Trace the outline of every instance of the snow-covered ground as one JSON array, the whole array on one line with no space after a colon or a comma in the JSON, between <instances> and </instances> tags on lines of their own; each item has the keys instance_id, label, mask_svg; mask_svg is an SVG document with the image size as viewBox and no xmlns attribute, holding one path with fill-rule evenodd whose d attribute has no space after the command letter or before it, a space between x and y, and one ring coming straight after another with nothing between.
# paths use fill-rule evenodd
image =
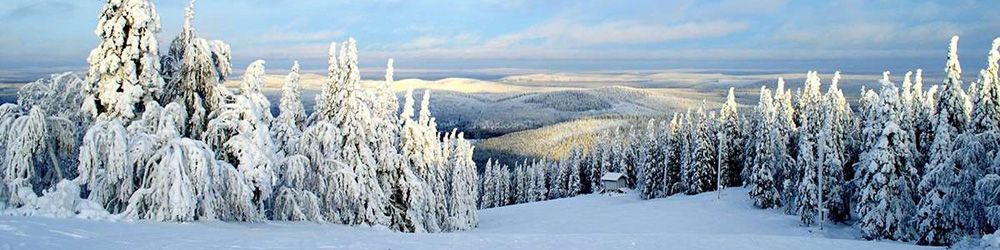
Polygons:
<instances>
[{"instance_id":1,"label":"snow-covered ground","mask_svg":"<svg viewBox=\"0 0 1000 250\"><path fill-rule=\"evenodd\" d=\"M828 226L824 232L814 232L815 228L799 227L797 217L782 214L779 210L762 210L754 208L745 194L747 190L738 188L724 191L722 200L716 200L715 192L692 196L679 195L663 199L643 201L632 195L617 196L591 195L482 210L479 228L468 232L433 234L405 234L376 229L324 224L275 222L251 223L199 222L194 223L114 222L34 217L0 217L0 249L213 249L228 248L251 249L558 249L911 249L920 247L908 243L859 241L857 229L845 226Z\"/></svg>"}]
</instances>

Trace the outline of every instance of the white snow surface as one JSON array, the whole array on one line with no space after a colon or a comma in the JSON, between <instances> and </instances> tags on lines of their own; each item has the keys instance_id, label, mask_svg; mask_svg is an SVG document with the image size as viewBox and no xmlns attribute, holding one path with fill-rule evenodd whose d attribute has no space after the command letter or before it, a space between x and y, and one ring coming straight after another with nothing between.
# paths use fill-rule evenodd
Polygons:
<instances>
[{"instance_id":1,"label":"white snow surface","mask_svg":"<svg viewBox=\"0 0 1000 250\"><path fill-rule=\"evenodd\" d=\"M824 231L798 226L798 217L781 213L779 209L765 210L754 208L743 187L724 190L721 201L711 192L693 196L677 195L667 198L641 201L636 194L611 196L598 194L480 210L479 228L466 232L427 234L396 233L384 229L303 222L228 223L220 222L166 223L148 221L116 222L67 218L0 216L0 249L530 249L914 249L922 247L903 242L861 240L857 228L841 225L828 225Z\"/></svg>"}]
</instances>

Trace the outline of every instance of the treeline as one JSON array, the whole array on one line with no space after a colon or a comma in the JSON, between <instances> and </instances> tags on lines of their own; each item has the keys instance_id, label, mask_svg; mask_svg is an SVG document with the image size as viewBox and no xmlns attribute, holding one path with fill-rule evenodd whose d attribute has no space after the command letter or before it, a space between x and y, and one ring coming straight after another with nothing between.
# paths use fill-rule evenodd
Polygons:
<instances>
[{"instance_id":1,"label":"treeline","mask_svg":"<svg viewBox=\"0 0 1000 250\"><path fill-rule=\"evenodd\" d=\"M294 220L380 226L406 232L430 232L466 230L477 226L477 175L471 143L459 132L439 133L429 108L430 91L425 91L417 111L412 88L407 90L402 108L390 86L393 82L392 59L388 61L385 83L370 91L361 87L355 40L330 45L328 76L311 115L303 109L297 62L285 79L277 117L270 112L272 105L262 92L265 61L259 60L249 65L236 92L222 85L231 71L229 46L221 41L210 41L197 36L192 25L194 3L186 9L184 27L163 56L158 53L156 34L161 26L153 4L146 0L107 0L95 31L101 41L88 57L90 68L84 79L67 73L26 85L18 93L17 103L0 105L0 180L0 207L13 214L52 214L89 217L95 208L121 218L167 221L218 220L235 221Z\"/></svg>"},{"instance_id":2,"label":"treeline","mask_svg":"<svg viewBox=\"0 0 1000 250\"><path fill-rule=\"evenodd\" d=\"M731 88L726 104L717 112L700 109L676 114L668 121L649 120L648 125L602 132L594 145L580 145L573 153L554 163L541 162L518 164L513 167L489 164L483 174L480 207L486 208L601 191L600 175L609 171L625 173L628 187L636 189L643 199L661 198L679 193L695 194L727 187L746 186L750 198L757 207L782 209L785 213L798 215L802 226L814 226L820 223L851 223L860 228L864 238L912 241L922 245L949 245L965 237L975 237L994 232L1000 224L1000 86L998 71L1000 39L994 40L989 54L987 68L980 71L978 79L965 84L958 58L957 36L952 39L945 68L945 81L924 89L921 70L906 73L900 86L890 80L888 71L884 73L880 89L862 89L857 108L853 109L838 86L840 74L836 72L823 91L823 81L816 72L809 72L802 87L791 91L779 77L775 90L761 87L759 103L749 112L740 112Z\"/></svg>"}]
</instances>

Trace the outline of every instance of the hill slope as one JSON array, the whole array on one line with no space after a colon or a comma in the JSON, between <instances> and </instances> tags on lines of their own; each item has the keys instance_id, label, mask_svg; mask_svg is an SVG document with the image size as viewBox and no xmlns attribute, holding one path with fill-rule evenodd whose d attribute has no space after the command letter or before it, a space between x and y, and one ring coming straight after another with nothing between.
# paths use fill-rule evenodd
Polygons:
<instances>
[{"instance_id":1,"label":"hill slope","mask_svg":"<svg viewBox=\"0 0 1000 250\"><path fill-rule=\"evenodd\" d=\"M753 208L743 189L728 189L723 194L723 199L717 201L715 193L643 201L634 196L619 196L591 195L482 210L479 228L469 232L437 234L402 234L375 229L322 224L269 222L256 224L201 222L180 224L148 222L112 222L32 217L0 217L0 249L216 249L220 248L289 249L347 248L352 249L741 249L910 249L918 247L907 243L861 241L856 229L843 226L829 226L825 232L810 232L811 228L799 227L797 217L785 215L776 210L762 210Z\"/></svg>"}]
</instances>

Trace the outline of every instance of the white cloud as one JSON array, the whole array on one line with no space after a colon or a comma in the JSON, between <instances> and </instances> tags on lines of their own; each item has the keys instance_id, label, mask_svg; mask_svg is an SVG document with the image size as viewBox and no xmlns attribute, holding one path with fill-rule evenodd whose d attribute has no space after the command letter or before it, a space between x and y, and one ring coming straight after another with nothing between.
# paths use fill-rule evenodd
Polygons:
<instances>
[{"instance_id":1,"label":"white cloud","mask_svg":"<svg viewBox=\"0 0 1000 250\"><path fill-rule=\"evenodd\" d=\"M426 49L459 46L467 46L478 42L479 36L473 33L461 33L454 35L429 35L421 36L409 42L403 44L399 46L399 49L407 50L416 49Z\"/></svg>"},{"instance_id":2,"label":"white cloud","mask_svg":"<svg viewBox=\"0 0 1000 250\"><path fill-rule=\"evenodd\" d=\"M946 22L940 22L917 24L907 24L892 22L854 22L848 23L817 26L798 25L794 24L786 26L776 31L775 37L780 41L787 41L820 48L881 48L897 46L910 47L916 45L929 45L938 44L955 34L962 34L965 28Z\"/></svg>"},{"instance_id":3,"label":"white cloud","mask_svg":"<svg viewBox=\"0 0 1000 250\"><path fill-rule=\"evenodd\" d=\"M611 21L594 24L588 24L562 18L557 18L551 21L531 27L519 32L500 36L484 44L487 48L499 48L526 43L541 42L561 47L572 46L639 44L645 44L690 39L724 36L747 29L748 25L742 22L721 21L689 22L669 25L646 23L632 20L622 21Z\"/></svg>"},{"instance_id":4,"label":"white cloud","mask_svg":"<svg viewBox=\"0 0 1000 250\"><path fill-rule=\"evenodd\" d=\"M304 32L298 31L277 30L273 30L266 33L255 42L266 43L283 43L306 42L323 42L332 41L333 39L344 35L344 30L325 30Z\"/></svg>"}]
</instances>

